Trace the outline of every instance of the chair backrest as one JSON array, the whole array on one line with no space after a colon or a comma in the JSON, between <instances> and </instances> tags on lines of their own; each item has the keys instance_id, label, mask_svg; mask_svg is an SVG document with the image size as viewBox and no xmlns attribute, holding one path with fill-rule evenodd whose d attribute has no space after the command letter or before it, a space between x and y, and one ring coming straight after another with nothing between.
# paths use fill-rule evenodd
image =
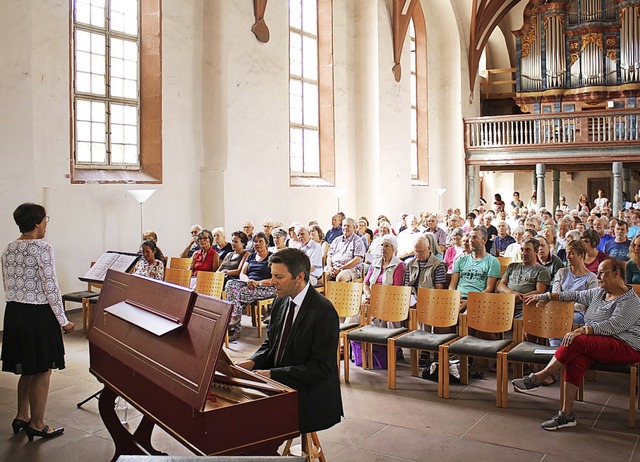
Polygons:
<instances>
[{"instance_id":1,"label":"chair backrest","mask_svg":"<svg viewBox=\"0 0 640 462\"><path fill-rule=\"evenodd\" d=\"M192 259L190 258L170 257L168 265L168 268L188 270L190 266Z\"/></svg>"},{"instance_id":2,"label":"chair backrest","mask_svg":"<svg viewBox=\"0 0 640 462\"><path fill-rule=\"evenodd\" d=\"M363 284L355 282L342 282L328 281L325 289L327 298L332 302L339 316L344 317L357 316L360 312L363 288Z\"/></svg>"},{"instance_id":3,"label":"chair backrest","mask_svg":"<svg viewBox=\"0 0 640 462\"><path fill-rule=\"evenodd\" d=\"M433 327L450 327L458 324L458 316L459 312L461 295L460 291L455 290L419 288L417 293L416 320Z\"/></svg>"},{"instance_id":4,"label":"chair backrest","mask_svg":"<svg viewBox=\"0 0 640 462\"><path fill-rule=\"evenodd\" d=\"M510 264L514 261L512 257L497 257L498 260L500 265L500 271L501 277L503 276L509 264Z\"/></svg>"},{"instance_id":5,"label":"chair backrest","mask_svg":"<svg viewBox=\"0 0 640 462\"><path fill-rule=\"evenodd\" d=\"M383 321L394 322L403 321L408 318L411 298L411 287L407 286L399 286L376 284L372 284L369 313L368 319L374 317Z\"/></svg>"},{"instance_id":6,"label":"chair backrest","mask_svg":"<svg viewBox=\"0 0 640 462\"><path fill-rule=\"evenodd\" d=\"M186 287L190 287L191 275L192 271L188 270L171 268L166 268L164 274L165 278L165 282L167 282Z\"/></svg>"},{"instance_id":7,"label":"chair backrest","mask_svg":"<svg viewBox=\"0 0 640 462\"><path fill-rule=\"evenodd\" d=\"M574 311L574 302L550 301L545 304L537 302L523 306L523 332L534 335L541 338L561 338L568 332L572 330Z\"/></svg>"},{"instance_id":8,"label":"chair backrest","mask_svg":"<svg viewBox=\"0 0 640 462\"><path fill-rule=\"evenodd\" d=\"M640 298L640 284L630 284L631 288L633 289L637 296L638 295Z\"/></svg>"},{"instance_id":9,"label":"chair backrest","mask_svg":"<svg viewBox=\"0 0 640 462\"><path fill-rule=\"evenodd\" d=\"M211 296L216 298L220 298L224 287L224 273L207 271L198 271L196 278L195 292L202 294Z\"/></svg>"},{"instance_id":10,"label":"chair backrest","mask_svg":"<svg viewBox=\"0 0 640 462\"><path fill-rule=\"evenodd\" d=\"M479 331L490 333L495 333L506 332L512 328L515 305L515 294L501 294L478 292L468 292L467 317L467 323L468 327L473 328Z\"/></svg>"}]
</instances>

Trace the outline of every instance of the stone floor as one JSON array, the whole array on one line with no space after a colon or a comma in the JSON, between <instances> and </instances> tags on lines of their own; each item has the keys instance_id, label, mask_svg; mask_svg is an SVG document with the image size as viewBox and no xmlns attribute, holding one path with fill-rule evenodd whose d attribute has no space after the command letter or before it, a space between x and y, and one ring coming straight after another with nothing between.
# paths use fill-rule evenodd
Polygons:
<instances>
[{"instance_id":1,"label":"stone floor","mask_svg":"<svg viewBox=\"0 0 640 462\"><path fill-rule=\"evenodd\" d=\"M352 365L350 372L351 384L342 386L345 419L333 428L318 434L328 461L422 461L431 460L475 462L488 461L613 461L640 461L640 451L637 447L640 430L627 428L628 404L628 379L620 375L601 374L598 382L587 382L584 402L577 403L578 427L548 433L540 428L540 422L557 413L559 388L555 385L527 395L510 392L508 410L495 407L495 375L484 369L485 379L472 381L468 386L452 385L450 400L437 399L437 384L410 376L407 361L401 361L398 370L398 390L387 390L385 370L365 371ZM113 454L114 446L98 415L97 400L92 400L79 410L75 404L100 389L100 385L89 372L88 344L81 330L65 337L67 368L53 373L46 418L50 425L65 427L65 435L51 440L36 439L30 443L23 432L14 437L9 424L15 415L15 391L17 377L7 373L0 374L0 432L0 462L109 461ZM231 345L230 354L235 361L246 358L260 343L254 328L244 328L241 341ZM189 451L157 428L154 434L154 446L172 455L190 455ZM130 408L128 425L134 429L141 415ZM81 327L80 313L69 315Z\"/></svg>"}]
</instances>

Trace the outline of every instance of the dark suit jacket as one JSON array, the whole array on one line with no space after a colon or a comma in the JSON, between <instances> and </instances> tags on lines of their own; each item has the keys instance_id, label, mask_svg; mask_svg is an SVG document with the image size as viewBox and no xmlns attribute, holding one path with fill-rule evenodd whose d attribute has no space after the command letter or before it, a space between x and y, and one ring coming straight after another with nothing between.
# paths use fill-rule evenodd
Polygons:
<instances>
[{"instance_id":1,"label":"dark suit jacket","mask_svg":"<svg viewBox=\"0 0 640 462\"><path fill-rule=\"evenodd\" d=\"M299 426L301 432L308 433L326 429L339 422L343 413L340 386L337 367L336 356L339 334L339 320L332 303L310 286L292 326L280 365L276 368L274 363L277 346L281 335L286 313L287 299L277 298L273 306L267 339L251 358L255 363L254 369L270 370L271 377L275 380L297 390L299 399Z\"/></svg>"}]
</instances>

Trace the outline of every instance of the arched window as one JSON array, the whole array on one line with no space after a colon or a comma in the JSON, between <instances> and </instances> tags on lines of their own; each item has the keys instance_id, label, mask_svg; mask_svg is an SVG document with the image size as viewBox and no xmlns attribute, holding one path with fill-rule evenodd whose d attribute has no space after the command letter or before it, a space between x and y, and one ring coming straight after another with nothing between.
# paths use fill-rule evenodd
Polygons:
<instances>
[{"instance_id":1,"label":"arched window","mask_svg":"<svg viewBox=\"0 0 640 462\"><path fill-rule=\"evenodd\" d=\"M162 173L161 144L161 77L160 54L160 0L73 0L71 4L72 38L72 121L72 182L160 182Z\"/></svg>"},{"instance_id":2,"label":"arched window","mask_svg":"<svg viewBox=\"0 0 640 462\"><path fill-rule=\"evenodd\" d=\"M332 0L289 0L289 107L290 111L289 136L290 175L292 185L320 185L333 184L335 178L333 100L332 41Z\"/></svg>"},{"instance_id":3,"label":"arched window","mask_svg":"<svg viewBox=\"0 0 640 462\"><path fill-rule=\"evenodd\" d=\"M429 184L429 173L427 129L427 72L426 27L423 11L418 1L413 12L409 27L410 47L410 63L411 75L410 79L411 95L411 171L412 179L419 184Z\"/></svg>"}]
</instances>

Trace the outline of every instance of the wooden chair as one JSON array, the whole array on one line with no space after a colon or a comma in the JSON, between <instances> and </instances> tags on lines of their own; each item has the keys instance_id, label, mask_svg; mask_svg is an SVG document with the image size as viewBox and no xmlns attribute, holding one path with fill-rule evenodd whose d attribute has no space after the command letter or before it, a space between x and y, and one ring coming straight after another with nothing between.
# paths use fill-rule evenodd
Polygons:
<instances>
[{"instance_id":1,"label":"wooden chair","mask_svg":"<svg viewBox=\"0 0 640 462\"><path fill-rule=\"evenodd\" d=\"M510 264L514 261L512 257L496 257L498 260L500 264L500 271L501 277L503 276L509 264Z\"/></svg>"},{"instance_id":2,"label":"wooden chair","mask_svg":"<svg viewBox=\"0 0 640 462\"><path fill-rule=\"evenodd\" d=\"M363 288L363 283L350 282L340 283L342 282L329 281L326 287L326 296L333 304L340 318L345 318L345 322L340 322L340 340L338 346L337 352L338 374L340 375L341 365L340 344L346 344L345 336L347 332L363 325L362 319L361 304ZM360 315L360 322L346 322L346 318L357 316Z\"/></svg>"},{"instance_id":3,"label":"wooden chair","mask_svg":"<svg viewBox=\"0 0 640 462\"><path fill-rule=\"evenodd\" d=\"M168 268L177 269L181 269L188 270L190 267L192 260L191 258L170 257L169 261L168 262Z\"/></svg>"},{"instance_id":4,"label":"wooden chair","mask_svg":"<svg viewBox=\"0 0 640 462\"><path fill-rule=\"evenodd\" d=\"M275 300L275 297L272 297L264 299L258 300L246 306L249 313L252 319L252 324L257 327L258 335L259 338L262 338L262 313L263 309L266 309L272 305Z\"/></svg>"},{"instance_id":5,"label":"wooden chair","mask_svg":"<svg viewBox=\"0 0 640 462\"><path fill-rule=\"evenodd\" d=\"M293 440L288 440L283 451L282 456L297 456L304 457L308 462L312 462L318 460L322 462L326 462L326 459L316 432L310 433L301 433L301 452L294 446L292 446Z\"/></svg>"},{"instance_id":6,"label":"wooden chair","mask_svg":"<svg viewBox=\"0 0 640 462\"><path fill-rule=\"evenodd\" d=\"M508 339L494 340L482 339L475 335L470 335L467 329L472 328L479 333L503 334L512 328L515 305L515 294L501 294L474 292L469 292L467 310L462 321L461 338L453 343L440 346L440 357L448 358L450 354L459 355L461 360L460 383L468 384L468 356L497 360L498 352L504 351L512 346L512 341ZM442 366L446 369L440 376L443 381L442 389L444 398L449 398L449 384L448 361ZM502 369L501 364L497 362L496 406L501 407L500 385L502 377Z\"/></svg>"},{"instance_id":7,"label":"wooden chair","mask_svg":"<svg viewBox=\"0 0 640 462\"><path fill-rule=\"evenodd\" d=\"M388 340L388 389L396 389L396 362L395 347L410 348L411 376L418 376L418 351L423 350L434 352L441 352L440 346L451 342L458 338L458 333L433 333L418 329L418 321L428 326L439 328L451 327L457 325L461 297L460 291L452 290L420 288L418 291L416 312L415 316L411 316L413 324L411 327L412 331ZM448 357L439 356L439 373L448 372L448 368L441 365L448 364ZM438 396L442 398L442 380L438 380Z\"/></svg>"},{"instance_id":8,"label":"wooden chair","mask_svg":"<svg viewBox=\"0 0 640 462\"><path fill-rule=\"evenodd\" d=\"M88 282L86 290L79 291L68 293L62 295L63 305L64 310L66 311L66 302L83 303L83 299L88 298L93 298L99 296L99 291L102 285L101 283ZM86 325L86 318L84 308L83 311L83 324ZM96 262L91 262L89 267L92 267ZM98 291L94 291L91 289L98 289Z\"/></svg>"},{"instance_id":9,"label":"wooden chair","mask_svg":"<svg viewBox=\"0 0 640 462\"><path fill-rule=\"evenodd\" d=\"M411 295L411 288L407 286L398 286L373 284L371 288L371 296L369 310L370 316L385 322L402 322L408 319ZM349 340L361 342L362 348L362 368L367 370L367 364L372 365L373 352L372 345L377 344L386 346L389 338L396 336L407 331L406 327L394 328L379 327L372 325L367 325L347 332L345 336L345 346L343 355L345 372L344 371L345 382L349 383Z\"/></svg>"},{"instance_id":10,"label":"wooden chair","mask_svg":"<svg viewBox=\"0 0 640 462\"><path fill-rule=\"evenodd\" d=\"M164 276L165 276L165 282L167 282L186 287L190 287L191 278L192 272L189 270L170 268L166 268Z\"/></svg>"},{"instance_id":11,"label":"wooden chair","mask_svg":"<svg viewBox=\"0 0 640 462\"><path fill-rule=\"evenodd\" d=\"M220 298L224 287L224 282L225 276L223 272L199 271L196 277L196 281L195 292L216 298Z\"/></svg>"},{"instance_id":12,"label":"wooden chair","mask_svg":"<svg viewBox=\"0 0 640 462\"><path fill-rule=\"evenodd\" d=\"M572 329L574 306L574 302L549 301L543 306L537 307L537 302L523 306L523 318L514 321L514 341L516 345L507 352L498 353L499 361L503 372L500 385L501 401L501 407L508 408L508 364L513 362L514 377L521 377L523 373L523 363L546 365L551 359L554 353L544 354L536 354L535 350L554 350L557 348L544 346L534 342L526 341L526 334L530 334L542 339L561 338Z\"/></svg>"}]
</instances>

